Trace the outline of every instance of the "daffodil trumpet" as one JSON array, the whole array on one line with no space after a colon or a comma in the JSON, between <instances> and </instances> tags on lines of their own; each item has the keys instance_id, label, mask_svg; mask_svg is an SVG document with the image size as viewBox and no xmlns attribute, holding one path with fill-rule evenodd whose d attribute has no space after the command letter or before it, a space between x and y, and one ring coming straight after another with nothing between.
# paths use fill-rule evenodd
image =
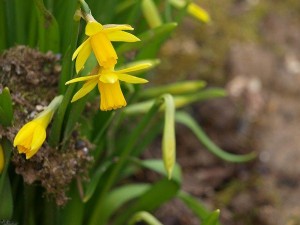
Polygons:
<instances>
[{"instance_id":1,"label":"daffodil trumpet","mask_svg":"<svg viewBox=\"0 0 300 225\"><path fill-rule=\"evenodd\" d=\"M145 79L134 76L127 74L127 73L145 69L150 67L153 65L149 63L141 63L130 67L115 71L113 67L109 68L105 68L101 67L96 75L92 75L80 77L71 80L65 83L66 85L77 82L85 81L84 85L75 94L70 102L78 101L77 100L83 97L91 91L98 85L98 89L100 93L100 110L105 111L116 109L126 106L127 104L121 89L119 81L123 81L129 83L136 84L141 83L145 83L149 82Z\"/></svg>"},{"instance_id":2,"label":"daffodil trumpet","mask_svg":"<svg viewBox=\"0 0 300 225\"><path fill-rule=\"evenodd\" d=\"M56 110L61 103L63 96L56 96L52 101L47 107L44 111L37 115L37 117L31 121L27 123L21 128L17 134L14 139L14 144L13 142L14 147L17 147L19 154L23 153L26 155L26 159L30 158L38 152L44 142L46 138L46 130Z\"/></svg>"}]
</instances>

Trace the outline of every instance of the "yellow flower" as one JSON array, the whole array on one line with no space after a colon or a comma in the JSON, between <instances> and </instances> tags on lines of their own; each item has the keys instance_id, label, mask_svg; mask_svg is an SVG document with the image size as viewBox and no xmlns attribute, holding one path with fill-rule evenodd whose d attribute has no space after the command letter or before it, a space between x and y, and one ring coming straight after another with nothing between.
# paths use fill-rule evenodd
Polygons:
<instances>
[{"instance_id":1,"label":"yellow flower","mask_svg":"<svg viewBox=\"0 0 300 225\"><path fill-rule=\"evenodd\" d=\"M82 81L86 81L83 86L73 97L71 101L72 102L76 101L84 96L88 93L98 84L98 89L101 95L100 106L100 110L106 111L109 110L121 108L127 104L122 92L119 81L124 81L130 83L144 83L148 82L146 79L140 78L128 74L126 73L131 72L148 68L153 65L149 63L141 63L130 67L116 71L115 72L114 67L108 68L100 68L98 74L76 78L65 83L69 84Z\"/></svg>"},{"instance_id":2,"label":"yellow flower","mask_svg":"<svg viewBox=\"0 0 300 225\"><path fill-rule=\"evenodd\" d=\"M13 143L14 147L17 147L19 153L25 153L26 155L26 159L32 158L31 157L35 154L36 154L44 142L46 138L46 129L52 118L55 111L58 107L61 102L63 97L61 96L57 96L59 97L54 98L47 108L42 112L33 120L24 125L19 131L16 136Z\"/></svg>"},{"instance_id":3,"label":"yellow flower","mask_svg":"<svg viewBox=\"0 0 300 225\"><path fill-rule=\"evenodd\" d=\"M93 51L96 57L99 64L105 68L109 68L114 66L117 62L118 58L114 48L111 43L112 41L135 42L140 40L135 36L122 30L134 30L130 25L117 25L113 24L103 25L95 21L89 21L85 29L85 34L89 37L77 48L72 57L73 61L77 56L76 63L76 72L78 73L83 67L87 59L92 51Z\"/></svg>"},{"instance_id":4,"label":"yellow flower","mask_svg":"<svg viewBox=\"0 0 300 225\"><path fill-rule=\"evenodd\" d=\"M3 148L2 147L0 143L0 174L1 174L4 168L5 163L4 156Z\"/></svg>"}]
</instances>

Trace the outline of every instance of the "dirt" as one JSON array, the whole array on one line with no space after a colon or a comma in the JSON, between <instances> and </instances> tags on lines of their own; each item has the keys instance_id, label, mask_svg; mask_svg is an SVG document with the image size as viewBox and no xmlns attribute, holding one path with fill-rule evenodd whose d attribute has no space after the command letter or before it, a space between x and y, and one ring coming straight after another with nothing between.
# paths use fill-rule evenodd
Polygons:
<instances>
[{"instance_id":1,"label":"dirt","mask_svg":"<svg viewBox=\"0 0 300 225\"><path fill-rule=\"evenodd\" d=\"M259 156L251 162L243 164L226 163L207 152L197 139L184 128L177 129L178 161L183 169L183 189L196 196L211 209L220 208L222 225L300 225L300 186L299 179L300 141L299 137L300 107L299 101L300 85L300 30L299 1L233 1L227 0L222 2L200 1L211 14L213 21L210 25L202 25L191 19L187 19L174 38L165 45L161 53L167 63L161 66L160 72L167 73L163 80L158 79L156 83L166 83L170 78L167 74L171 74L176 80L193 79L205 79L210 86L223 86L228 92L228 97L195 104L190 112L194 115L210 137L224 150L239 154L256 151ZM158 210L157 215L165 225L195 225L200 223L180 202L174 201Z\"/></svg>"},{"instance_id":2,"label":"dirt","mask_svg":"<svg viewBox=\"0 0 300 225\"><path fill-rule=\"evenodd\" d=\"M43 110L58 93L58 80L61 69L59 56L55 55L51 52L45 54L25 46L17 46L5 51L0 57L0 90L5 87L9 88L13 102L14 116L13 125L7 128L0 126L0 139L6 138L13 143L14 138L20 128L25 124L35 118L35 116ZM17 174L21 175L25 183L35 187L42 186L45 195L55 200L57 205L63 205L67 203L69 199L67 193L70 184L75 178L79 182L88 179L88 169L93 161L93 157L89 153L90 146L89 142L80 137L79 133L75 131L67 143L64 151L59 150L58 146L52 148L46 140L35 156L27 160L23 154L19 154L15 148L12 155L13 169ZM16 181L18 176L14 176Z\"/></svg>"}]
</instances>

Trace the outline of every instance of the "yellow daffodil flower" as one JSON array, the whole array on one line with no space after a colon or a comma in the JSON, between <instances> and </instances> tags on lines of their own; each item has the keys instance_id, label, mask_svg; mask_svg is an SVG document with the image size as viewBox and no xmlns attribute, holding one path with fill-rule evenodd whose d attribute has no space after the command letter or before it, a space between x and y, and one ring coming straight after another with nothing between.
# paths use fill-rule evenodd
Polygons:
<instances>
[{"instance_id":1,"label":"yellow daffodil flower","mask_svg":"<svg viewBox=\"0 0 300 225\"><path fill-rule=\"evenodd\" d=\"M46 109L42 112L34 119L23 126L19 131L14 139L14 144L13 142L14 147L17 147L19 153L25 153L26 155L26 159L32 158L31 157L35 154L36 154L44 142L46 138L46 129L52 118L55 111L58 107L61 102L63 97L59 96L53 99L53 100Z\"/></svg>"},{"instance_id":2,"label":"yellow daffodil flower","mask_svg":"<svg viewBox=\"0 0 300 225\"><path fill-rule=\"evenodd\" d=\"M127 68L116 71L115 72L114 67L108 68L100 68L98 74L76 78L65 83L69 84L82 81L85 81L85 83L81 89L74 95L71 101L72 102L76 101L84 96L88 93L98 84L98 89L101 95L100 104L100 110L104 111L121 108L127 104L122 92L119 81L123 81L134 84L139 83L144 83L148 82L146 79L140 78L128 74L126 73L148 68L153 65L149 63L141 63Z\"/></svg>"},{"instance_id":3,"label":"yellow daffodil flower","mask_svg":"<svg viewBox=\"0 0 300 225\"><path fill-rule=\"evenodd\" d=\"M114 24L102 25L95 21L89 21L85 29L85 34L89 37L77 48L72 57L72 61L77 57L75 64L77 74L83 67L92 50L96 57L99 64L105 68L110 68L114 66L117 62L118 58L114 48L111 43L112 41L135 42L141 40L133 35L122 30L131 30L135 29L128 25L118 25Z\"/></svg>"},{"instance_id":4,"label":"yellow daffodil flower","mask_svg":"<svg viewBox=\"0 0 300 225\"><path fill-rule=\"evenodd\" d=\"M5 163L4 156L4 152L2 147L0 143L0 174L1 174L4 168Z\"/></svg>"}]
</instances>

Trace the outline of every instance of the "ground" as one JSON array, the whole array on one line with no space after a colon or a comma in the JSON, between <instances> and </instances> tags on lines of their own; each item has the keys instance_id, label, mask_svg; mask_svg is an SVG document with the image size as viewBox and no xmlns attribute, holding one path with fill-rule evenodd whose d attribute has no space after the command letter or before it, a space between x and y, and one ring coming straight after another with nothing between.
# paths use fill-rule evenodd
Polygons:
<instances>
[{"instance_id":1,"label":"ground","mask_svg":"<svg viewBox=\"0 0 300 225\"><path fill-rule=\"evenodd\" d=\"M200 198L210 209L221 208L221 222L225 225L300 225L300 190L299 179L300 142L299 138L300 106L298 97L300 92L300 42L299 15L300 1L235 1L225 0L221 2L207 1L200 1L212 15L212 24L200 25L193 19L186 20L178 33L164 47L160 55L167 61L160 67L160 72L165 73L164 80L159 79L155 82L168 83L168 73L178 80L191 79L203 79L208 81L209 86L222 86L228 91L228 97L196 104L190 110L209 135L219 146L228 151L241 154L256 150L258 155L255 161L244 164L226 163L207 152L193 135L187 135L189 131L181 127L177 129L178 153L178 162L182 166L184 179L183 189ZM157 215L165 225L185 224L200 224L180 202L174 201L158 210Z\"/></svg>"}]
</instances>

